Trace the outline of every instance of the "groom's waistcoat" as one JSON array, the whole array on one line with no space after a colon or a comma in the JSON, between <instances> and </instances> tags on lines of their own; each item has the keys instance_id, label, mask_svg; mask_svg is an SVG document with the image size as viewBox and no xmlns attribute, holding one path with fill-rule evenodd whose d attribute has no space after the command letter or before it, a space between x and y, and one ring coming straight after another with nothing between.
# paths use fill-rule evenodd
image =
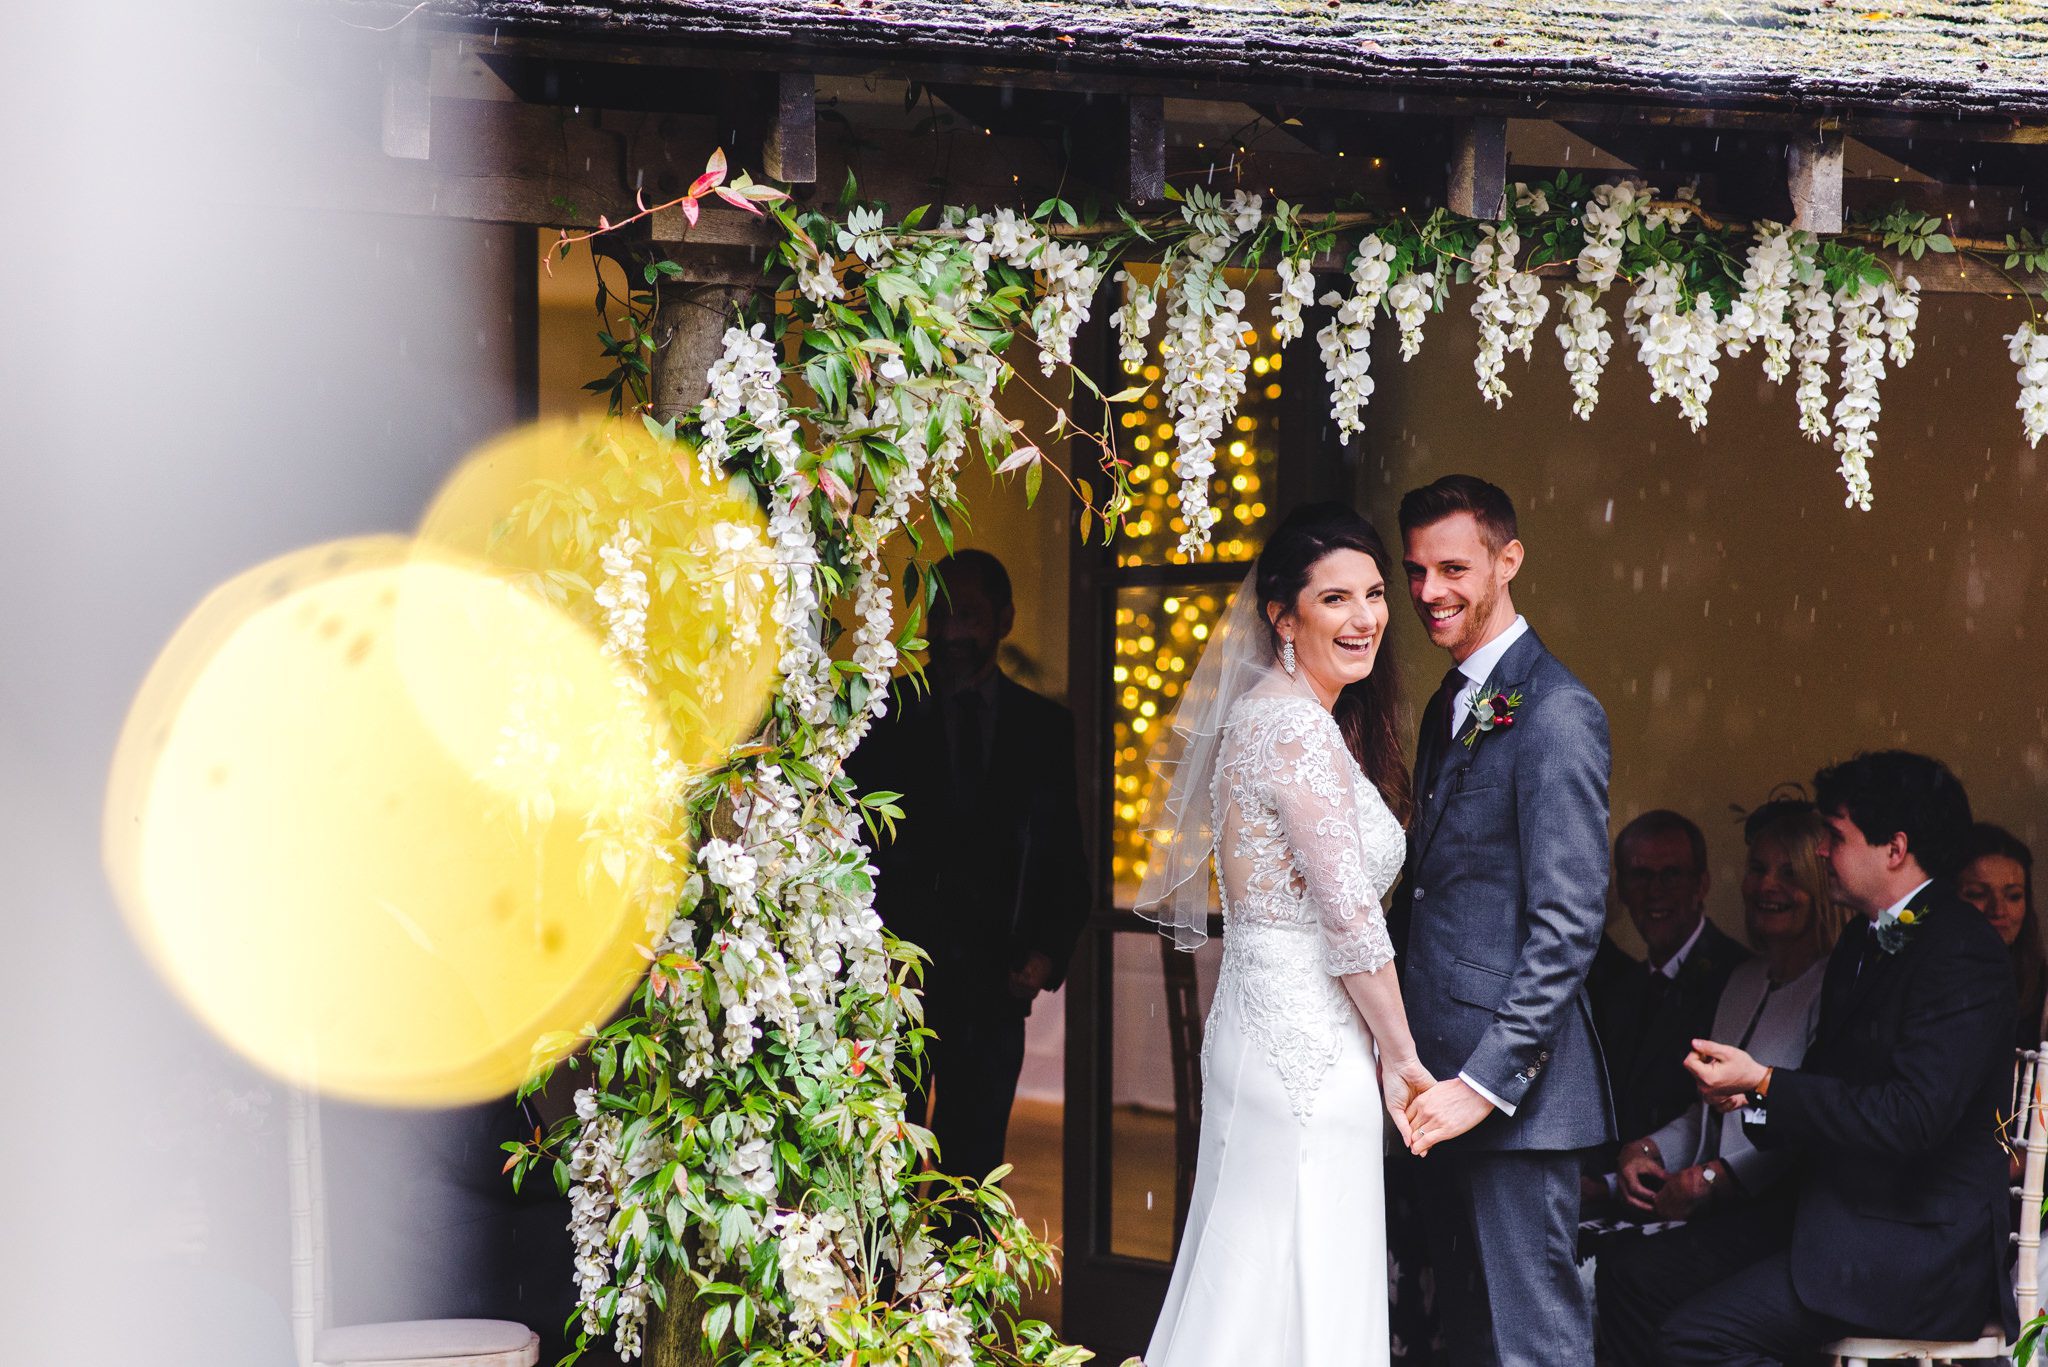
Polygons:
<instances>
[{"instance_id":1,"label":"groom's waistcoat","mask_svg":"<svg viewBox=\"0 0 2048 1367\"><path fill-rule=\"evenodd\" d=\"M1596 699L1530 632L1509 649L1487 683L1486 694L1521 694L1510 723L1479 734L1470 746L1448 736L1442 701L1433 702L1422 720L1406 879L1394 904L1397 930L1406 937L1401 960L1407 1010L1422 1062L1440 1079L1464 1074L1516 1109L1513 1116L1496 1113L1454 1144L1467 1149L1561 1150L1597 1145L1614 1139L1608 1083L1584 982L1604 928L1609 862L1607 841L1609 744L1605 713Z\"/></svg>"}]
</instances>

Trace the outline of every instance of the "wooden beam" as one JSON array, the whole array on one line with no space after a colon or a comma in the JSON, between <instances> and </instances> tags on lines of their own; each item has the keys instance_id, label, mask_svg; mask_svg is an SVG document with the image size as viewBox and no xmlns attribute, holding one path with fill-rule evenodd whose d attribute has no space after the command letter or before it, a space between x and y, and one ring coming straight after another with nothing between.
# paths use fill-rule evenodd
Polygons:
<instances>
[{"instance_id":1,"label":"wooden beam","mask_svg":"<svg viewBox=\"0 0 2048 1367\"><path fill-rule=\"evenodd\" d=\"M1839 233L1843 226L1843 133L1838 123L1823 120L1790 142L1787 149L1788 185L1793 208L1792 227L1815 233Z\"/></svg>"},{"instance_id":2,"label":"wooden beam","mask_svg":"<svg viewBox=\"0 0 2048 1367\"><path fill-rule=\"evenodd\" d=\"M1607 95L1560 92L1554 84L1518 92L1459 93L1394 79L1346 88L1289 75L1280 63L1265 82L1165 77L994 64L978 67L819 53L805 59L815 74L960 84L966 76L985 88L1086 94L1150 94L1184 100L1296 106L1445 117L1481 115L1671 127L1751 128L1789 132L1811 126L1812 116L1798 108L1796 96L1751 94L1745 106L1733 92L1719 96L1716 104L1676 104L1618 92ZM464 24L446 23L443 32L454 31L481 52L574 54L577 58L636 65L701 68L714 59L721 70L780 70L789 64L788 54L722 48L713 57L698 45L634 41L609 41L515 33L486 24L480 33L462 33ZM2048 111L1997 113L1948 109L1921 113L1859 111L1845 118L1850 133L2026 145L2048 145Z\"/></svg>"},{"instance_id":3,"label":"wooden beam","mask_svg":"<svg viewBox=\"0 0 2048 1367\"><path fill-rule=\"evenodd\" d=\"M810 73L783 72L777 75L762 153L762 166L770 179L790 184L811 184L817 181L817 149L815 79Z\"/></svg>"},{"instance_id":4,"label":"wooden beam","mask_svg":"<svg viewBox=\"0 0 2048 1367\"><path fill-rule=\"evenodd\" d=\"M381 145L386 156L423 162L430 157L432 117L431 75L432 51L417 25L403 26L392 43L385 64L381 125Z\"/></svg>"},{"instance_id":5,"label":"wooden beam","mask_svg":"<svg viewBox=\"0 0 2048 1367\"><path fill-rule=\"evenodd\" d=\"M330 213L388 214L579 229L594 228L601 213L618 222L633 214L638 190L650 204L681 192L702 167L703 149L724 135L708 118L619 116L586 109L582 114L517 102L442 98L435 101L436 155L428 162L390 159L364 140L354 161L292 164L281 169L271 207ZM930 138L913 132L867 131L860 149L821 148L821 182L836 186L847 172L847 154L862 157L862 194L901 207L928 202L1029 205L1028 188L1055 185L1061 173L1056 149L1040 138L986 139L987 155L960 159L951 178L936 186L922 169ZM774 224L714 204L693 230L677 220L653 225L646 240L662 243L669 255L724 246L740 250L706 275L720 284L759 280L759 254L775 245ZM1375 188L1369 157L1332 161L1297 153L1287 158L1282 181L1257 188L1301 199L1303 186L1286 173L1318 177L1308 202ZM1920 278L1924 289L2002 295L2011 287L1994 272L1946 256L1907 262L1881 251L1879 257ZM1887 202L1901 189L1931 190L1860 182L1846 187L1858 208L1878 207L1869 197L1881 189ZM1357 160L1361 175L1332 182L1327 172ZM1388 199L1383 191L1367 198L1419 211L1420 199ZM798 186L798 203L817 203L817 190ZM1391 155L1400 139L1375 142ZM1445 184L1439 155L1436 186Z\"/></svg>"},{"instance_id":6,"label":"wooden beam","mask_svg":"<svg viewBox=\"0 0 2048 1367\"><path fill-rule=\"evenodd\" d=\"M1505 118L1486 116L1456 120L1451 127L1451 154L1445 202L1453 213L1490 221L1499 216L1505 192L1507 157Z\"/></svg>"}]
</instances>

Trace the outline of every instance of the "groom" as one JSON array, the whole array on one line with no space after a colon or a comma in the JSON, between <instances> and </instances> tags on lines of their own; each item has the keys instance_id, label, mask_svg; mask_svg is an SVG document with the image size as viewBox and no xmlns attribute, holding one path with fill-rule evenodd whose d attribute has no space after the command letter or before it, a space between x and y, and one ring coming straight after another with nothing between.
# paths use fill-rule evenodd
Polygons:
<instances>
[{"instance_id":1,"label":"groom","mask_svg":"<svg viewBox=\"0 0 2048 1367\"><path fill-rule=\"evenodd\" d=\"M1525 557L1511 500L1500 488L1474 477L1454 474L1405 495L1399 511L1409 592L1431 642L1449 652L1453 666L1423 715L1406 875L1395 913L1405 929L1404 992L1420 1057L1440 1083L1413 1099L1407 1117L1429 1235L1445 1342L1456 1367L1589 1367L1593 1360L1591 1305L1575 1268L1582 1151L1614 1140L1610 1097L1584 985L1605 924L1609 757L1607 722L1599 702L1542 644L1515 609L1509 588Z\"/></svg>"}]
</instances>

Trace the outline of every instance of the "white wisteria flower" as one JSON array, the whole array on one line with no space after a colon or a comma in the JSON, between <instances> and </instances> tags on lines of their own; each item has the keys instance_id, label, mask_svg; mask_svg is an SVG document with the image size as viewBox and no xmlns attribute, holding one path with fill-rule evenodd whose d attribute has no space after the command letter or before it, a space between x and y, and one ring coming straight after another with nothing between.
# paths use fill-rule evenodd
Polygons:
<instances>
[{"instance_id":1,"label":"white wisteria flower","mask_svg":"<svg viewBox=\"0 0 2048 1367\"><path fill-rule=\"evenodd\" d=\"M1506 352L1516 350L1528 359L1536 330L1550 307L1535 275L1518 271L1515 262L1520 249L1519 235L1511 225L1503 224L1480 226L1480 239L1473 251L1472 267L1478 288L1470 311L1479 324L1479 343L1473 363L1481 398L1499 408L1511 393L1503 378Z\"/></svg>"},{"instance_id":2,"label":"white wisteria flower","mask_svg":"<svg viewBox=\"0 0 2048 1367\"><path fill-rule=\"evenodd\" d=\"M1800 432L1817 443L1830 433L1825 389L1831 339L1835 323L1833 301L1820 270L1814 269L1808 279L1796 285L1792 295L1794 331L1793 356L1797 363L1796 401L1800 416Z\"/></svg>"},{"instance_id":3,"label":"white wisteria flower","mask_svg":"<svg viewBox=\"0 0 2048 1367\"><path fill-rule=\"evenodd\" d=\"M708 879L736 896L747 897L753 894L758 873L758 863L741 844L723 839L714 838L703 843L699 851L699 858Z\"/></svg>"},{"instance_id":4,"label":"white wisteria flower","mask_svg":"<svg viewBox=\"0 0 2048 1367\"><path fill-rule=\"evenodd\" d=\"M1349 275L1353 290L1348 296L1331 290L1320 301L1336 314L1316 335L1331 396L1331 411L1341 444L1347 444L1352 434L1364 431L1363 411L1376 387L1370 372L1372 336L1378 310L1389 289L1394 248L1372 233L1360 240Z\"/></svg>"},{"instance_id":5,"label":"white wisteria flower","mask_svg":"<svg viewBox=\"0 0 2048 1367\"><path fill-rule=\"evenodd\" d=\"M611 538L600 548L599 557L606 576L594 593L595 602L606 614L607 636L604 651L635 666L626 678L638 691L645 692L644 670L647 652L646 629L650 599L643 557L647 547L635 534L630 522L621 521Z\"/></svg>"},{"instance_id":6,"label":"white wisteria flower","mask_svg":"<svg viewBox=\"0 0 2048 1367\"><path fill-rule=\"evenodd\" d=\"M1159 291L1156 284L1149 287L1120 269L1112 280L1124 290L1123 302L1112 315L1111 325L1119 336L1119 360L1126 374L1136 375L1142 370L1148 355L1147 341L1150 336L1152 321L1158 309Z\"/></svg>"},{"instance_id":7,"label":"white wisteria flower","mask_svg":"<svg viewBox=\"0 0 2048 1367\"><path fill-rule=\"evenodd\" d=\"M1919 282L1912 276L1902 281L1888 281L1883 287L1883 313L1888 355L1892 363L1902 365L1911 360L1915 350L1913 334L1919 318Z\"/></svg>"},{"instance_id":8,"label":"white wisteria flower","mask_svg":"<svg viewBox=\"0 0 2048 1367\"><path fill-rule=\"evenodd\" d=\"M1727 355L1732 358L1744 354L1751 345L1762 344L1764 374L1774 382L1782 382L1789 373L1796 330L1788 317L1797 256L1792 229L1769 221L1756 224L1757 237L1747 253L1739 293L1722 325Z\"/></svg>"},{"instance_id":9,"label":"white wisteria flower","mask_svg":"<svg viewBox=\"0 0 2048 1367\"><path fill-rule=\"evenodd\" d=\"M1314 282L1310 259L1306 257L1282 257L1275 265L1282 287L1272 295L1275 313L1274 336L1283 346L1301 337L1306 329L1302 311L1315 300Z\"/></svg>"},{"instance_id":10,"label":"white wisteria flower","mask_svg":"<svg viewBox=\"0 0 2048 1367\"><path fill-rule=\"evenodd\" d=\"M1093 298L1100 282L1101 268L1086 246L1045 241L1036 258L1042 284L1042 294L1031 310L1029 322L1040 349L1041 368L1044 374L1051 377L1061 365L1071 363L1072 342L1089 317Z\"/></svg>"},{"instance_id":11,"label":"white wisteria flower","mask_svg":"<svg viewBox=\"0 0 2048 1367\"><path fill-rule=\"evenodd\" d=\"M1411 361L1421 350L1425 318L1433 301L1437 280L1433 272L1408 272L1388 288L1386 303L1399 329L1400 357L1403 362Z\"/></svg>"},{"instance_id":12,"label":"white wisteria flower","mask_svg":"<svg viewBox=\"0 0 2048 1367\"><path fill-rule=\"evenodd\" d=\"M833 260L822 252L806 252L798 262L796 275L798 290L813 304L822 305L845 297L844 289L838 277Z\"/></svg>"},{"instance_id":13,"label":"white wisteria flower","mask_svg":"<svg viewBox=\"0 0 2048 1367\"><path fill-rule=\"evenodd\" d=\"M1847 487L1845 505L1867 510L1872 506L1872 487L1868 467L1880 411L1879 385L1884 377L1885 338L1882 314L1883 291L1879 285L1860 284L1841 291L1836 300L1841 346L1841 391L1833 411L1834 447L1840 457L1839 471Z\"/></svg>"},{"instance_id":14,"label":"white wisteria flower","mask_svg":"<svg viewBox=\"0 0 2048 1367\"><path fill-rule=\"evenodd\" d=\"M1688 301L1677 265L1662 261L1644 271L1624 308L1624 326L1637 344L1637 357L1650 374L1652 403L1668 396L1676 399L1691 428L1696 431L1706 424L1712 387L1719 374L1715 361L1719 346L1718 320L1710 296L1702 293Z\"/></svg>"},{"instance_id":15,"label":"white wisteria flower","mask_svg":"<svg viewBox=\"0 0 2048 1367\"><path fill-rule=\"evenodd\" d=\"M2024 435L2030 447L2037 447L2043 435L2048 435L2048 332L2043 332L2037 321L2030 319L2008 335L2009 356L2018 369L2020 392L2016 405L2022 414Z\"/></svg>"},{"instance_id":16,"label":"white wisteria flower","mask_svg":"<svg viewBox=\"0 0 2048 1367\"><path fill-rule=\"evenodd\" d=\"M1221 513L1209 503L1209 484L1215 469L1214 450L1243 395L1251 356L1243 341L1245 296L1226 281L1222 268L1237 237L1257 227L1261 211L1259 198L1235 191L1229 203L1200 187L1190 187L1182 206L1183 218L1195 229L1168 266L1168 304L1162 343L1163 379L1176 440L1174 468L1179 481L1182 524L1178 550L1191 558L1202 552Z\"/></svg>"},{"instance_id":17,"label":"white wisteria flower","mask_svg":"<svg viewBox=\"0 0 2048 1367\"><path fill-rule=\"evenodd\" d=\"M1616 183L1596 186L1580 208L1579 221L1586 240L1576 263L1578 281L1600 292L1610 286L1618 276L1629 223L1655 194L1631 179Z\"/></svg>"},{"instance_id":18,"label":"white wisteria flower","mask_svg":"<svg viewBox=\"0 0 2048 1367\"><path fill-rule=\"evenodd\" d=\"M1599 292L1585 286L1569 285L1561 290L1564 317L1556 329L1574 396L1573 413L1583 420L1590 420L1598 401L1598 388L1612 345L1606 310L1598 305Z\"/></svg>"}]
</instances>

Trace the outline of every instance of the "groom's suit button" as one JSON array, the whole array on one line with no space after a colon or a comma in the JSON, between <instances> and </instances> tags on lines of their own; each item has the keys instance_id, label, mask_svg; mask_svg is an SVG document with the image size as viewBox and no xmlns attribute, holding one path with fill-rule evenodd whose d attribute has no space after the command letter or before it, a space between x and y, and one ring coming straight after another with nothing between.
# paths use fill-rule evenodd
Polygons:
<instances>
[{"instance_id":1,"label":"groom's suit button","mask_svg":"<svg viewBox=\"0 0 2048 1367\"><path fill-rule=\"evenodd\" d=\"M1424 900L1425 894L1425 890L1418 888L1413 895L1413 900L1418 901Z\"/></svg>"}]
</instances>

